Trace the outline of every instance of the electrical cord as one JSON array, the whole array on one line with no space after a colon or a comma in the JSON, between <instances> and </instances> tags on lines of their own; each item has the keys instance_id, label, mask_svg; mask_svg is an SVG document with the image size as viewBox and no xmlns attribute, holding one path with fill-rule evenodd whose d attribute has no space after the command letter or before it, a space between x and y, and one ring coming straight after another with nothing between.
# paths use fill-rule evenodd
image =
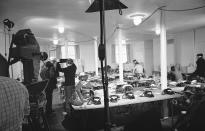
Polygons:
<instances>
[{"instance_id":1,"label":"electrical cord","mask_svg":"<svg viewBox=\"0 0 205 131\"><path fill-rule=\"evenodd\" d=\"M6 36L6 29L5 28L6 28L4 24L4 28L5 41L5 57L7 57L7 49Z\"/></svg>"},{"instance_id":2,"label":"electrical cord","mask_svg":"<svg viewBox=\"0 0 205 131\"><path fill-rule=\"evenodd\" d=\"M205 5L204 5L202 6L201 6L193 8L186 9L176 10L165 9L161 8L160 10L167 11L174 11L172 12L176 11L174 12L183 11L188 11L195 10L203 8L205 8Z\"/></svg>"},{"instance_id":3,"label":"electrical cord","mask_svg":"<svg viewBox=\"0 0 205 131\"><path fill-rule=\"evenodd\" d=\"M93 41L96 39L88 39L90 40L80 41L73 41L65 40L68 42L81 43Z\"/></svg>"},{"instance_id":4,"label":"electrical cord","mask_svg":"<svg viewBox=\"0 0 205 131\"><path fill-rule=\"evenodd\" d=\"M169 11L172 12L181 12L195 10L203 8L205 8L205 5L197 7L194 8L184 9L173 10L169 9L162 9L167 6L162 6L154 10L151 14L152 15L150 15L142 21L140 25L142 24L155 14L158 10L161 10L169 12ZM124 28L119 28L123 30L127 30L137 27L135 26L130 26L132 27Z\"/></svg>"},{"instance_id":5,"label":"electrical cord","mask_svg":"<svg viewBox=\"0 0 205 131\"><path fill-rule=\"evenodd\" d=\"M113 31L109 37L108 36L106 42L108 42L114 35L117 30L118 28L119 30L119 27L115 27L114 31Z\"/></svg>"},{"instance_id":6,"label":"electrical cord","mask_svg":"<svg viewBox=\"0 0 205 131\"><path fill-rule=\"evenodd\" d=\"M152 15L150 15L144 19L141 23L142 24L154 15L157 11L162 9L162 8L167 6L162 6L154 10L151 14Z\"/></svg>"}]
</instances>

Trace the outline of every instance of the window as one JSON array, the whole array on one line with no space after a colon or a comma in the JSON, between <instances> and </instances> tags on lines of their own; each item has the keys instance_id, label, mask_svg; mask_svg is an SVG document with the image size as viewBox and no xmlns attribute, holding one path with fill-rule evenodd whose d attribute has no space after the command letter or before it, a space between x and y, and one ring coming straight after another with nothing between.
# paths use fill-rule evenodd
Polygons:
<instances>
[{"instance_id":1,"label":"window","mask_svg":"<svg viewBox=\"0 0 205 131\"><path fill-rule=\"evenodd\" d=\"M127 49L125 44L121 45L115 45L115 53L116 63L120 63L121 60L122 62L123 63L127 62Z\"/></svg>"},{"instance_id":2,"label":"window","mask_svg":"<svg viewBox=\"0 0 205 131\"><path fill-rule=\"evenodd\" d=\"M63 59L67 58L67 54L66 47L65 46L61 46L61 51L62 57Z\"/></svg>"},{"instance_id":3,"label":"window","mask_svg":"<svg viewBox=\"0 0 205 131\"><path fill-rule=\"evenodd\" d=\"M76 51L75 46L68 46L67 50L68 48L68 58L70 58L75 59L76 57Z\"/></svg>"},{"instance_id":4,"label":"window","mask_svg":"<svg viewBox=\"0 0 205 131\"><path fill-rule=\"evenodd\" d=\"M49 54L50 58L51 59L56 58L56 49L53 49L52 51L51 49L49 53L51 54Z\"/></svg>"},{"instance_id":5,"label":"window","mask_svg":"<svg viewBox=\"0 0 205 131\"><path fill-rule=\"evenodd\" d=\"M74 45L66 45L61 47L62 57L64 59L69 58L76 59L76 46Z\"/></svg>"}]
</instances>

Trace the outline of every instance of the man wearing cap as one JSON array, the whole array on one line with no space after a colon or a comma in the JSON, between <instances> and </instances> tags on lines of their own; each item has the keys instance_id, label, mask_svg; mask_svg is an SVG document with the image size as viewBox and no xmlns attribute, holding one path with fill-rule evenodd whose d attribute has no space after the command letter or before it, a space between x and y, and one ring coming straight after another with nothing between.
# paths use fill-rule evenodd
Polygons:
<instances>
[{"instance_id":1,"label":"man wearing cap","mask_svg":"<svg viewBox=\"0 0 205 131\"><path fill-rule=\"evenodd\" d=\"M59 71L64 73L65 81L64 87L66 88L64 88L65 92L66 102L65 104L67 113L70 113L71 109L70 105L71 107L70 101L71 97L75 90L75 76L77 68L72 59L71 60L70 58L66 60L66 63L67 67L65 68L57 67L60 69L58 69Z\"/></svg>"},{"instance_id":2,"label":"man wearing cap","mask_svg":"<svg viewBox=\"0 0 205 131\"><path fill-rule=\"evenodd\" d=\"M199 54L197 54L197 59L196 64L197 66L195 71L192 75L201 77L205 77L205 59L203 58L203 54L201 53Z\"/></svg>"}]
</instances>

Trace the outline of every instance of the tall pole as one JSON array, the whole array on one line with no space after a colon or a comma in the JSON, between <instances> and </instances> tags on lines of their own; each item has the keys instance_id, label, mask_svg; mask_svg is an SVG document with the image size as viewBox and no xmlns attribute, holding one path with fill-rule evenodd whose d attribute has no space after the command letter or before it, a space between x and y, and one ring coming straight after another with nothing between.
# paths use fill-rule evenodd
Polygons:
<instances>
[{"instance_id":1,"label":"tall pole","mask_svg":"<svg viewBox=\"0 0 205 131\"><path fill-rule=\"evenodd\" d=\"M160 20L160 31L161 29L160 37L160 47L161 63L161 90L163 90L167 88L167 44L166 33L165 18L165 13L162 9L161 11Z\"/></svg>"},{"instance_id":2,"label":"tall pole","mask_svg":"<svg viewBox=\"0 0 205 131\"><path fill-rule=\"evenodd\" d=\"M97 37L94 37L94 44L95 58L95 75L98 76L98 48Z\"/></svg>"},{"instance_id":3,"label":"tall pole","mask_svg":"<svg viewBox=\"0 0 205 131\"><path fill-rule=\"evenodd\" d=\"M106 51L106 45L105 28L105 9L104 0L100 0L99 4L100 10L100 38L99 53L99 57L101 61L101 67L102 77L102 81L104 92L104 108L105 124L105 131L110 131L110 125L111 127L110 118L109 105L108 92L107 69ZM102 65L104 65L103 62L104 58L105 60L105 66ZM104 69L102 68L105 67Z\"/></svg>"}]
</instances>

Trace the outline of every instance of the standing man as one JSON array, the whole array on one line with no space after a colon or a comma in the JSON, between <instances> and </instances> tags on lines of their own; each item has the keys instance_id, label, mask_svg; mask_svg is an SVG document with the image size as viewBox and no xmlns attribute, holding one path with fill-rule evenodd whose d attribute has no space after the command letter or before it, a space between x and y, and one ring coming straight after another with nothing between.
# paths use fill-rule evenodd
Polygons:
<instances>
[{"instance_id":1,"label":"standing man","mask_svg":"<svg viewBox=\"0 0 205 131\"><path fill-rule=\"evenodd\" d=\"M66 110L68 114L71 112L71 100L70 100L72 95L75 91L75 76L77 68L72 59L70 58L66 60L66 63L67 67L65 68L58 67L60 68L58 69L59 71L64 73L65 81L64 87L66 100L65 107L66 105Z\"/></svg>"},{"instance_id":2,"label":"standing man","mask_svg":"<svg viewBox=\"0 0 205 131\"><path fill-rule=\"evenodd\" d=\"M205 59L203 58L203 54L201 53L199 54L197 54L197 59L196 64L197 66L195 72L191 75L194 76L205 77Z\"/></svg>"},{"instance_id":3,"label":"standing man","mask_svg":"<svg viewBox=\"0 0 205 131\"><path fill-rule=\"evenodd\" d=\"M46 65L45 78L49 80L48 83L47 88L45 90L47 102L46 107L46 113L48 114L50 114L55 111L52 110L52 102L53 90L57 88L56 86L57 82L57 77L56 79L54 65L49 61L45 63L47 64Z\"/></svg>"},{"instance_id":4,"label":"standing man","mask_svg":"<svg viewBox=\"0 0 205 131\"><path fill-rule=\"evenodd\" d=\"M143 76L144 76L144 69L142 65L136 60L133 60L134 67L133 70L133 75L139 77L139 78Z\"/></svg>"}]
</instances>

